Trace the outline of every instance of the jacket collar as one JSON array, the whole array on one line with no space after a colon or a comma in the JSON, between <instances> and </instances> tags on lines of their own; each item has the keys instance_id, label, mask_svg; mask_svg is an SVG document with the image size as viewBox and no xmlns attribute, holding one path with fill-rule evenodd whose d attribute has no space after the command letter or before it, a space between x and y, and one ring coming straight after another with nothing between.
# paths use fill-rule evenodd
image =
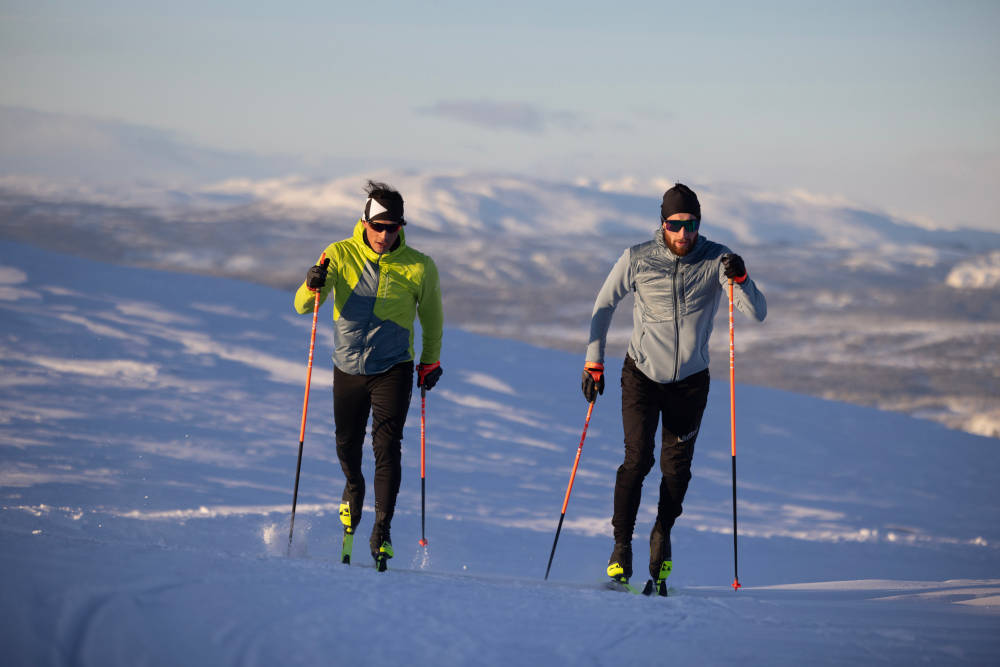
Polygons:
<instances>
[{"instance_id":1,"label":"jacket collar","mask_svg":"<svg viewBox=\"0 0 1000 667\"><path fill-rule=\"evenodd\" d=\"M364 236L365 232L365 225L363 219L359 219L355 226L353 234L353 239L359 247L366 258L372 261L378 261L380 257L367 243ZM381 255L381 258L391 258L395 256L399 253L406 247L405 234L405 228L401 227L399 233L399 242L397 246L388 252Z\"/></svg>"}]
</instances>

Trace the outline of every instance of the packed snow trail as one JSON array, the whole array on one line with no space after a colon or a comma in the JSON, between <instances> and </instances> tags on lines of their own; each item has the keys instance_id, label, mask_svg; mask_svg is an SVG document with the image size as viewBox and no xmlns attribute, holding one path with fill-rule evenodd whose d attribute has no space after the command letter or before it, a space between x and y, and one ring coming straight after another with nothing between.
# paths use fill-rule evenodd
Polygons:
<instances>
[{"instance_id":1,"label":"packed snow trail","mask_svg":"<svg viewBox=\"0 0 1000 667\"><path fill-rule=\"evenodd\" d=\"M404 478L392 534L397 555L386 574L338 563L342 530L337 515L342 479L333 449L329 408L329 326L320 331L292 557L285 557L309 325L291 314L289 294L237 282L106 265L1 243L3 288L0 474L0 640L6 665L126 665L383 664L390 661L434 665L567 664L882 663L991 664L999 654L1000 514L995 488L1000 461L996 442L898 415L755 387L739 387L741 588L733 592L727 389L714 385L695 457L694 477L675 537L671 598L623 596L599 588L610 547L610 499L622 439L614 377L595 409L549 581L542 580L586 406L578 395L579 356L448 329L445 338L445 376L427 399L427 550L420 547L418 424L411 418L404 442ZM635 540L638 555L655 508L646 497ZM372 515L369 498L359 531L366 544Z\"/></svg>"}]
</instances>

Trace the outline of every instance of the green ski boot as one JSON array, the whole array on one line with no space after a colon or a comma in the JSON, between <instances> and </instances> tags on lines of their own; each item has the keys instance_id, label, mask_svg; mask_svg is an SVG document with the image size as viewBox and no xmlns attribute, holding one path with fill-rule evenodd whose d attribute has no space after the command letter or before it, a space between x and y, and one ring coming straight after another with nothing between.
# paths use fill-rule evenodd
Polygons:
<instances>
[{"instance_id":1,"label":"green ski boot","mask_svg":"<svg viewBox=\"0 0 1000 667\"><path fill-rule=\"evenodd\" d=\"M634 594L640 592L628 583L632 572L632 554L631 545L616 543L606 570L609 580L606 587L612 590L629 592Z\"/></svg>"},{"instance_id":2,"label":"green ski boot","mask_svg":"<svg viewBox=\"0 0 1000 667\"><path fill-rule=\"evenodd\" d=\"M387 569L387 561L392 558L394 554L391 542L390 530L388 526L377 522L375 523L370 540L370 547L373 558L375 562L375 567L378 572L385 572Z\"/></svg>"},{"instance_id":3,"label":"green ski boot","mask_svg":"<svg viewBox=\"0 0 1000 667\"><path fill-rule=\"evenodd\" d=\"M666 581L672 570L672 560L664 560L661 564L656 574L653 579L648 580L643 590L643 594L649 596L655 592L658 596L667 597L668 590Z\"/></svg>"},{"instance_id":4,"label":"green ski boot","mask_svg":"<svg viewBox=\"0 0 1000 667\"><path fill-rule=\"evenodd\" d=\"M385 541L380 546L377 554L373 554L375 562L376 570L379 572L385 572L387 569L387 561L392 558L394 554L391 542Z\"/></svg>"},{"instance_id":5,"label":"green ski boot","mask_svg":"<svg viewBox=\"0 0 1000 667\"><path fill-rule=\"evenodd\" d=\"M339 513L340 519L344 527L341 555L341 562L344 564L350 564L351 557L353 546L354 531L355 527L352 523L350 508L348 502L341 502L339 509Z\"/></svg>"},{"instance_id":6,"label":"green ski boot","mask_svg":"<svg viewBox=\"0 0 1000 667\"><path fill-rule=\"evenodd\" d=\"M643 590L644 595L651 595L655 592L659 596L667 597L667 587L666 580L670 575L672 567L670 533L669 529L665 529L658 516L650 535L650 554L649 571L652 578L648 580Z\"/></svg>"}]
</instances>

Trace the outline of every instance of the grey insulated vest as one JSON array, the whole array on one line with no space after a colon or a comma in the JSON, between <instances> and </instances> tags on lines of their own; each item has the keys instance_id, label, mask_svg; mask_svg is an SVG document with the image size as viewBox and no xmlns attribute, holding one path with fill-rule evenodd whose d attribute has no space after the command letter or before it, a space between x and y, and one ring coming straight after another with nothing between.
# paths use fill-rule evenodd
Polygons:
<instances>
[{"instance_id":1,"label":"grey insulated vest","mask_svg":"<svg viewBox=\"0 0 1000 667\"><path fill-rule=\"evenodd\" d=\"M713 322L728 282L720 258L732 251L699 235L693 250L684 257L678 257L665 244L661 229L657 228L654 239L631 247L624 252L610 272L595 301L586 361L604 363L607 332L616 306L629 291L634 292L633 329L628 351L639 370L652 380L662 383L676 382L709 367L708 343L713 329ZM740 311L762 322L767 310L765 298L750 278L734 287L734 304Z\"/></svg>"}]
</instances>

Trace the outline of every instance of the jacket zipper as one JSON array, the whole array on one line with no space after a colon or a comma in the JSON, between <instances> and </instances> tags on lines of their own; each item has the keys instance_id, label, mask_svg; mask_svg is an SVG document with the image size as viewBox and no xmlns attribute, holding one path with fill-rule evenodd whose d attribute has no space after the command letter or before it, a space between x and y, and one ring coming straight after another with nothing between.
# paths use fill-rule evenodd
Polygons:
<instances>
[{"instance_id":1,"label":"jacket zipper","mask_svg":"<svg viewBox=\"0 0 1000 667\"><path fill-rule=\"evenodd\" d=\"M677 278L679 270L680 262L675 262L672 278L672 287L673 305L674 311L673 315L675 340L674 341L674 368L673 381L676 382L679 371L679 303L677 289Z\"/></svg>"},{"instance_id":2,"label":"jacket zipper","mask_svg":"<svg viewBox=\"0 0 1000 667\"><path fill-rule=\"evenodd\" d=\"M364 375L366 369L368 357L371 351L371 347L369 344L368 338L374 316L374 309L378 298L381 285L381 263L382 255L379 254L375 264L376 270L376 283L374 291L374 297L372 301L372 308L367 320L363 340L364 347L362 351L361 368L362 375Z\"/></svg>"}]
</instances>

